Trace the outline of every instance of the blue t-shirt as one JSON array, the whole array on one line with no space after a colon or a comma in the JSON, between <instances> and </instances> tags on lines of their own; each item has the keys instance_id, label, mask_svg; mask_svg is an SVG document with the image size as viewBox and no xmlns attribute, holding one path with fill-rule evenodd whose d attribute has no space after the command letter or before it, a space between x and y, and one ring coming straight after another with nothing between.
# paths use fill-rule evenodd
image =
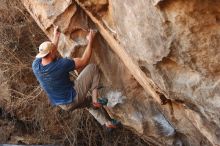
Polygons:
<instances>
[{"instance_id":1,"label":"blue t-shirt","mask_svg":"<svg viewBox=\"0 0 220 146\"><path fill-rule=\"evenodd\" d=\"M38 58L37 58L33 61L32 66L32 68L35 75L41 86L47 94L50 100L53 105L67 104L72 102L76 94L76 92L74 88L73 87L74 83L70 80L69 76L69 72L74 70L75 68L75 63L73 60L65 58L61 58L57 59L49 64L48 64L44 66L40 63L42 59Z\"/></svg>"}]
</instances>

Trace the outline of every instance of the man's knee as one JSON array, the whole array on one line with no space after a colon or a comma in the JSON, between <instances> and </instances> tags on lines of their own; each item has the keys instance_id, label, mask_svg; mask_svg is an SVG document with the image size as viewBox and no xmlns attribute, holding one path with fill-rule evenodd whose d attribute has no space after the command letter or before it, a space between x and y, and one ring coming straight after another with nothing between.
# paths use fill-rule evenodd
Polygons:
<instances>
[{"instance_id":1,"label":"man's knee","mask_svg":"<svg viewBox=\"0 0 220 146\"><path fill-rule=\"evenodd\" d=\"M69 107L65 105L59 105L59 107L63 110L68 111L69 109Z\"/></svg>"},{"instance_id":2,"label":"man's knee","mask_svg":"<svg viewBox=\"0 0 220 146\"><path fill-rule=\"evenodd\" d=\"M88 67L90 71L91 72L95 74L99 74L99 69L97 65L95 64L89 64Z\"/></svg>"}]
</instances>

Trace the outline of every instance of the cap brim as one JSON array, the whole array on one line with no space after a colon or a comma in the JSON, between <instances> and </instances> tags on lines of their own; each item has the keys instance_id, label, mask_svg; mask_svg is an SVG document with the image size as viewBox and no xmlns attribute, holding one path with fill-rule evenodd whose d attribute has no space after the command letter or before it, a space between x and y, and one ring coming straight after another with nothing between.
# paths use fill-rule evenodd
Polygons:
<instances>
[{"instance_id":1,"label":"cap brim","mask_svg":"<svg viewBox=\"0 0 220 146\"><path fill-rule=\"evenodd\" d=\"M36 56L36 58L42 58L49 54L49 52L47 53L38 53Z\"/></svg>"}]
</instances>

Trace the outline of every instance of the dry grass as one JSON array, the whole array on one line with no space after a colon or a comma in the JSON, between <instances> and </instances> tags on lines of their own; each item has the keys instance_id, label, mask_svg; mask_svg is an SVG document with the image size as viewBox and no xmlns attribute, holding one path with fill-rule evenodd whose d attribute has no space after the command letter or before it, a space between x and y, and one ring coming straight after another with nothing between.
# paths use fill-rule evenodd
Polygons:
<instances>
[{"instance_id":1,"label":"dry grass","mask_svg":"<svg viewBox=\"0 0 220 146\"><path fill-rule=\"evenodd\" d=\"M37 47L42 41L47 39L43 33L25 10L18 0L10 1L4 0L0 2L0 28L0 53L0 99L5 101L6 104L0 104L0 106L3 110L0 115L0 128L4 128L11 127L11 129L4 133L0 132L0 135L4 134L4 139L0 139L0 143L48 144L91 146L109 146L107 145L115 146L120 145L124 146L135 145L139 146L146 145L141 139L131 133L130 131L123 128L118 129L109 135L94 119L86 110L77 110L73 112L65 112L56 107L51 107L46 96L38 84L31 70L31 64L37 51Z\"/></svg>"}]
</instances>

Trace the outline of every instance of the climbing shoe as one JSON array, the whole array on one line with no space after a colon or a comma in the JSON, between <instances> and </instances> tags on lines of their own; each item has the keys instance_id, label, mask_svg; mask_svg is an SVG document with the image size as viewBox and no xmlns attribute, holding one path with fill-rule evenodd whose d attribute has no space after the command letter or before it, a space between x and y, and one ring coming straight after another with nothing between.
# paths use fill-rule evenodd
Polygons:
<instances>
[{"instance_id":1,"label":"climbing shoe","mask_svg":"<svg viewBox=\"0 0 220 146\"><path fill-rule=\"evenodd\" d=\"M99 98L98 97L97 102L103 105L107 105L108 101L108 99L106 98Z\"/></svg>"},{"instance_id":2,"label":"climbing shoe","mask_svg":"<svg viewBox=\"0 0 220 146\"><path fill-rule=\"evenodd\" d=\"M118 121L114 119L113 119L109 122L111 123L105 124L105 129L109 132L110 132L115 129L119 127L121 123Z\"/></svg>"},{"instance_id":3,"label":"climbing shoe","mask_svg":"<svg viewBox=\"0 0 220 146\"><path fill-rule=\"evenodd\" d=\"M101 107L105 105L107 105L108 101L108 99L104 98L100 97L102 98L98 98L96 103L95 101L93 104L93 108L96 109Z\"/></svg>"}]
</instances>

